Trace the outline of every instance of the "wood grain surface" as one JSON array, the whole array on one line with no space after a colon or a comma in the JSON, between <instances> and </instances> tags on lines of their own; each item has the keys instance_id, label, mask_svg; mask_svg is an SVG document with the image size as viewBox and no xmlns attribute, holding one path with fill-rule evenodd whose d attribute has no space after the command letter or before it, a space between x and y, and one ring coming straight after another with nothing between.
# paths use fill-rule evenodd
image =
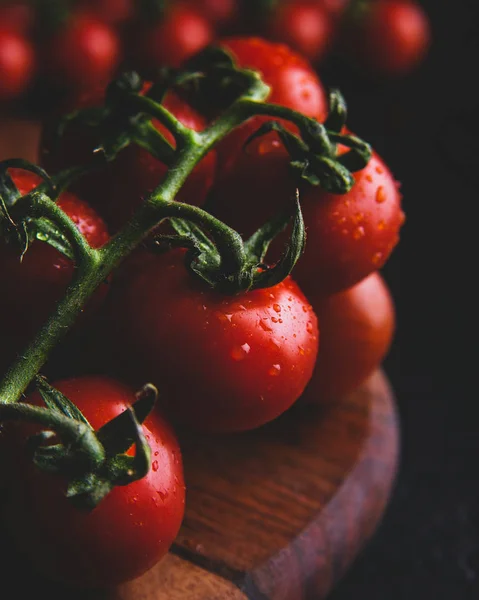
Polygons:
<instances>
[{"instance_id":1,"label":"wood grain surface","mask_svg":"<svg viewBox=\"0 0 479 600\"><path fill-rule=\"evenodd\" d=\"M179 434L184 454L187 489L187 507L185 520L179 536L169 555L142 578L112 590L73 590L46 581L32 572L19 555L11 555L10 545L4 535L0 539L0 552L11 557L2 563L0 600L25 600L42 593L51 600L276 600L322 600L341 577L375 529L387 504L396 471L398 456L398 425L393 394L383 373L378 371L352 395L324 409L297 407L271 424L249 433L225 436Z\"/></svg>"}]
</instances>

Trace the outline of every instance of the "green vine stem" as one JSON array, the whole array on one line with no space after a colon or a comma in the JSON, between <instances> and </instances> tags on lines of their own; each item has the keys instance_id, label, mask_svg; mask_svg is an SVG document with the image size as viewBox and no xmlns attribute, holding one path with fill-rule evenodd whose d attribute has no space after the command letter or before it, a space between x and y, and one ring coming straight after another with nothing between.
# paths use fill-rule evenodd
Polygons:
<instances>
[{"instance_id":1,"label":"green vine stem","mask_svg":"<svg viewBox=\"0 0 479 600\"><path fill-rule=\"evenodd\" d=\"M172 132L178 144L173 161L164 180L144 202L126 225L101 249L92 249L64 217L58 207L42 193L31 193L30 197L36 217L47 217L59 226L73 246L76 263L75 275L65 295L32 341L9 369L0 385L0 402L6 404L17 402L45 363L50 353L74 323L87 300L95 290L121 262L127 256L167 217L177 217L186 219L202 226L215 238L221 248L220 254L223 268L228 272L234 273L238 264L244 261L245 246L239 234L201 209L174 200L187 178L200 160L224 137L233 129L256 115L261 114L288 120L296 124L300 131L315 131L319 127L315 121L284 107L264 103L270 89L255 72L247 72L249 79L248 90L238 99L216 120L202 132L193 132L178 123L172 115L153 101L132 92L126 94L125 101L131 100L143 113L161 120Z\"/></svg>"}]
</instances>

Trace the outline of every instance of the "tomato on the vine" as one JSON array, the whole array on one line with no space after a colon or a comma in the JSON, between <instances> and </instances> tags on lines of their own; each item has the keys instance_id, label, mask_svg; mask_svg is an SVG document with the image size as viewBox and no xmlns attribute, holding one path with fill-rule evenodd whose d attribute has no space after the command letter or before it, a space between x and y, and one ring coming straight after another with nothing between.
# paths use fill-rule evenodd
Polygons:
<instances>
[{"instance_id":1,"label":"tomato on the vine","mask_svg":"<svg viewBox=\"0 0 479 600\"><path fill-rule=\"evenodd\" d=\"M127 266L109 306L112 317L110 339L121 340L121 347L114 341L111 350L123 374L129 372L135 381L150 380L157 386L168 413L176 420L198 429L221 432L252 429L273 419L290 407L300 396L311 376L317 354L318 340L317 319L310 305L295 282L289 277L273 287L227 296L206 287L202 282L196 281L186 269L183 250L174 250L160 255L141 254Z\"/></svg>"},{"instance_id":2,"label":"tomato on the vine","mask_svg":"<svg viewBox=\"0 0 479 600\"><path fill-rule=\"evenodd\" d=\"M315 369L301 401L311 403L321 403L338 400L358 387L381 364L391 345L395 328L395 307L387 284L378 272L374 272L351 288L327 297L309 297L321 325L321 344Z\"/></svg>"},{"instance_id":3,"label":"tomato on the vine","mask_svg":"<svg viewBox=\"0 0 479 600\"><path fill-rule=\"evenodd\" d=\"M374 73L390 76L394 76L407 74L419 65L424 58L431 42L431 28L428 16L420 4L414 0L375 0L366 3L364 9L357 17L353 14L351 22L347 21L343 38L343 45L348 57L359 67Z\"/></svg>"},{"instance_id":4,"label":"tomato on the vine","mask_svg":"<svg viewBox=\"0 0 479 600\"><path fill-rule=\"evenodd\" d=\"M108 83L118 67L121 57L121 42L117 31L111 26L93 14L83 11L77 11L70 14L65 24L61 25L58 30L44 41L43 58L44 74L49 80L62 89L68 91L82 89L89 89Z\"/></svg>"},{"instance_id":5,"label":"tomato on the vine","mask_svg":"<svg viewBox=\"0 0 479 600\"><path fill-rule=\"evenodd\" d=\"M311 0L287 1L281 4L269 17L265 26L265 33L267 37L286 44L316 65L324 59L331 48L335 31L335 24L327 10L320 3Z\"/></svg>"},{"instance_id":6,"label":"tomato on the vine","mask_svg":"<svg viewBox=\"0 0 479 600\"><path fill-rule=\"evenodd\" d=\"M134 211L149 194L161 183L168 171L168 166L136 143L132 143L118 153L116 158L98 172L93 172L83 177L75 184L74 189L83 197L88 197L89 201L105 219L112 230L120 228L132 215ZM86 128L74 125L67 129L59 144L53 142L56 123L52 122L53 127L48 124L44 127L40 144L40 159L46 170L53 173L72 165L88 163L92 156L96 143L93 133ZM203 205L214 179L216 166L216 151L210 151L194 168L177 196L177 200L196 205ZM168 92L162 103L182 124L196 131L201 131L206 125L205 120L184 100L173 92ZM153 125L174 148L174 136L158 120L152 119ZM85 106L89 104L88 99L84 99Z\"/></svg>"},{"instance_id":7,"label":"tomato on the vine","mask_svg":"<svg viewBox=\"0 0 479 600\"><path fill-rule=\"evenodd\" d=\"M266 101L293 109L307 116L323 121L328 111L328 102L325 90L315 71L308 61L284 44L268 41L258 37L232 37L219 40L216 44L231 54L237 66L258 71L261 75L264 82L272 88ZM245 142L269 117L256 116L231 132L218 146L219 176L230 170L238 155L242 153ZM285 122L286 127L292 128L291 123Z\"/></svg>"},{"instance_id":8,"label":"tomato on the vine","mask_svg":"<svg viewBox=\"0 0 479 600\"><path fill-rule=\"evenodd\" d=\"M24 554L30 558L37 569L51 578L72 584L91 587L113 586L140 576L152 567L167 553L179 530L184 515L185 493L181 453L173 430L157 410L153 410L143 424L143 431L151 450L151 468L146 476L125 486L115 487L91 512L78 508L65 496L66 484L62 477L44 472L35 467L24 444L35 426L19 423L9 424L6 436L11 464L9 470L9 484L4 512L6 524ZM135 400L134 390L110 378L91 376L60 381L52 384L76 405L96 430L131 406ZM39 393L35 392L26 398L26 402L44 406ZM134 453L133 447L128 453Z\"/></svg>"},{"instance_id":9,"label":"tomato on the vine","mask_svg":"<svg viewBox=\"0 0 479 600\"><path fill-rule=\"evenodd\" d=\"M260 225L283 209L294 195L297 185L307 234L306 249L294 268L293 276L306 295L327 295L348 288L384 265L398 241L399 231L404 221L398 184L384 161L374 152L367 166L354 174L355 183L347 194L333 194L306 182L298 183L291 175L289 164L290 158L282 143L271 134L253 141L238 157L232 169L216 184L209 209L217 216L245 236L251 235Z\"/></svg>"},{"instance_id":10,"label":"tomato on the vine","mask_svg":"<svg viewBox=\"0 0 479 600\"><path fill-rule=\"evenodd\" d=\"M21 258L21 248L11 244L7 244L2 240L0 244L0 270L4 284L0 298L0 319L2 335L2 346L0 353L2 367L6 356L9 360L29 341L53 310L55 305L63 296L74 274L74 265L72 261L47 243L34 241ZM92 247L99 248L108 241L109 235L105 224L95 211L85 202L70 192L66 191L59 196L58 205L73 221ZM26 194L42 181L36 174L19 169L9 169L9 173L21 194ZM85 308L85 317L97 308L104 299L109 288L109 284L105 283L98 288Z\"/></svg>"},{"instance_id":11,"label":"tomato on the vine","mask_svg":"<svg viewBox=\"0 0 479 600\"><path fill-rule=\"evenodd\" d=\"M11 101L25 92L32 81L35 74L36 66L35 52L32 44L23 34L12 29L5 28L0 22L0 102Z\"/></svg>"}]
</instances>

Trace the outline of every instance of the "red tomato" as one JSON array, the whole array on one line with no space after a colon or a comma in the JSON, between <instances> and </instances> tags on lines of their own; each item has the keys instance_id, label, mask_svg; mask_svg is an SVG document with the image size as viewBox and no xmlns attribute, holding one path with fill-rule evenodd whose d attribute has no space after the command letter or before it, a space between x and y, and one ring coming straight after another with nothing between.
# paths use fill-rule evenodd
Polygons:
<instances>
[{"instance_id":1,"label":"red tomato","mask_svg":"<svg viewBox=\"0 0 479 600\"><path fill-rule=\"evenodd\" d=\"M32 45L27 38L13 30L5 29L0 22L0 102L12 100L24 93L32 81L36 68L35 53Z\"/></svg>"},{"instance_id":2,"label":"red tomato","mask_svg":"<svg viewBox=\"0 0 479 600\"><path fill-rule=\"evenodd\" d=\"M329 51L335 31L332 18L324 7L316 1L310 0L294 1L290 0L281 4L271 15L266 26L265 32L268 37L286 44L306 58L314 63L319 63Z\"/></svg>"},{"instance_id":3,"label":"red tomato","mask_svg":"<svg viewBox=\"0 0 479 600\"><path fill-rule=\"evenodd\" d=\"M160 255L142 254L133 261L112 298L111 307L112 317L111 328L116 340L122 339L121 349L114 343L111 350L122 372L142 380L150 380L157 385L167 411L177 420L197 429L221 432L252 429L277 417L298 399L310 378L315 362L318 344L317 317L295 282L289 278L269 289L257 290L231 297L211 290L192 278L185 268L183 251L176 250Z\"/></svg>"},{"instance_id":4,"label":"red tomato","mask_svg":"<svg viewBox=\"0 0 479 600\"><path fill-rule=\"evenodd\" d=\"M429 19L423 8L414 0L376 0L368 3L367 8L358 21L352 22L345 32L345 45L350 58L361 67L376 73L393 76L406 74L419 65L423 59L430 45L431 39L431 31Z\"/></svg>"},{"instance_id":5,"label":"red tomato","mask_svg":"<svg viewBox=\"0 0 479 600\"><path fill-rule=\"evenodd\" d=\"M155 73L158 68L166 66L173 67L178 67L187 59L211 43L214 37L214 30L212 25L202 13L190 4L179 2L170 5L165 15L155 23L138 25L130 45L134 68L147 75Z\"/></svg>"},{"instance_id":6,"label":"red tomato","mask_svg":"<svg viewBox=\"0 0 479 600\"><path fill-rule=\"evenodd\" d=\"M157 410L152 412L143 423L143 430L151 449L151 468L145 477L126 486L116 487L90 512L84 512L74 506L65 496L65 482L62 478L43 472L36 468L25 454L23 443L33 426L12 424L7 437L14 445L22 444L23 453L11 453L15 458L15 471L7 495L6 524L24 554L30 557L36 568L51 578L82 586L97 587L113 586L140 576L156 564L167 552L178 532L184 515L185 493L181 453L173 431ZM81 410L95 430L126 410L136 399L133 390L116 381L103 377L85 377L61 381L53 384ZM26 398L29 403L44 405L37 392Z\"/></svg>"},{"instance_id":7,"label":"red tomato","mask_svg":"<svg viewBox=\"0 0 479 600\"><path fill-rule=\"evenodd\" d=\"M135 12L135 4L134 0L77 0L77 4L86 9L90 12L96 15L105 22L116 26L123 24L133 17Z\"/></svg>"},{"instance_id":8,"label":"red tomato","mask_svg":"<svg viewBox=\"0 0 479 600\"><path fill-rule=\"evenodd\" d=\"M167 166L137 144L131 144L120 152L116 159L100 171L86 176L74 187L82 197L88 197L90 202L104 217L113 230L118 229L130 218L143 199L159 185L167 173ZM52 136L53 131L48 124L43 132L40 148L40 159L48 171L53 173L71 165L86 163L90 160L92 151L96 146L95 139L91 132L80 126L67 129L66 135L58 147L53 147ZM203 204L214 179L216 164L216 154L214 151L207 154L198 164L188 178L177 197L181 201L196 205ZM205 121L196 111L176 94L168 92L163 103L184 125L196 131L201 131L205 126ZM174 138L162 124L154 119L153 124L165 137L174 146Z\"/></svg>"},{"instance_id":9,"label":"red tomato","mask_svg":"<svg viewBox=\"0 0 479 600\"><path fill-rule=\"evenodd\" d=\"M311 65L298 54L285 45L275 43L256 37L237 37L221 39L218 44L229 52L239 67L252 69L260 72L264 81L272 88L267 101L276 104L282 105L322 121L328 113L328 100L323 86ZM254 117L246 123L232 131L219 145L218 155L220 176L231 168L239 154L243 152L244 144L251 134L261 126L269 117ZM293 127L288 122L287 127Z\"/></svg>"},{"instance_id":10,"label":"red tomato","mask_svg":"<svg viewBox=\"0 0 479 600\"><path fill-rule=\"evenodd\" d=\"M235 19L239 17L239 0L186 0L187 4L194 7L202 13L215 27L220 28L224 27L233 23Z\"/></svg>"},{"instance_id":11,"label":"red tomato","mask_svg":"<svg viewBox=\"0 0 479 600\"><path fill-rule=\"evenodd\" d=\"M353 287L328 297L309 296L321 326L321 344L315 369L311 380L302 397L302 401L312 403L320 403L337 400L357 388L379 366L389 349L393 338L395 326L395 309L388 286L378 272L374 272Z\"/></svg>"},{"instance_id":12,"label":"red tomato","mask_svg":"<svg viewBox=\"0 0 479 600\"><path fill-rule=\"evenodd\" d=\"M74 12L63 27L57 32L46 40L44 51L44 65L46 76L57 85L64 89L89 89L109 82L117 68L121 57L121 45L119 37L115 29L94 15L83 12Z\"/></svg>"},{"instance_id":13,"label":"red tomato","mask_svg":"<svg viewBox=\"0 0 479 600\"><path fill-rule=\"evenodd\" d=\"M14 0L14 1L3 3L0 7L0 27L25 35L32 29L35 21L35 9L32 3L28 1Z\"/></svg>"},{"instance_id":14,"label":"red tomato","mask_svg":"<svg viewBox=\"0 0 479 600\"><path fill-rule=\"evenodd\" d=\"M293 276L307 296L320 294L326 295L348 288L384 265L398 241L399 231L404 219L398 185L387 166L374 152L369 164L362 170L354 174L355 182L351 191L343 195L327 193L319 187L305 183L300 186L300 199L307 235L305 251L294 268ZM271 133L263 138L256 140L239 156L230 172L219 181L212 195L210 211L248 238L258 227L284 208L294 195L297 183L293 180L289 167L289 156L281 142Z\"/></svg>"},{"instance_id":15,"label":"red tomato","mask_svg":"<svg viewBox=\"0 0 479 600\"><path fill-rule=\"evenodd\" d=\"M0 369L8 361L29 341L51 313L57 301L62 298L74 274L74 265L69 259L46 243L34 242L21 261L17 247L11 247L2 241L0 245L0 272L5 283L0 299L0 328L2 332L2 347L0 351ZM63 192L57 203L74 222L92 246L98 248L107 242L109 237L105 224L91 207L70 192ZM10 169L9 172L21 194L27 194L41 181L35 174L18 169ZM95 293L87 306L86 314L90 313L100 305L106 295L109 285L103 284Z\"/></svg>"}]
</instances>

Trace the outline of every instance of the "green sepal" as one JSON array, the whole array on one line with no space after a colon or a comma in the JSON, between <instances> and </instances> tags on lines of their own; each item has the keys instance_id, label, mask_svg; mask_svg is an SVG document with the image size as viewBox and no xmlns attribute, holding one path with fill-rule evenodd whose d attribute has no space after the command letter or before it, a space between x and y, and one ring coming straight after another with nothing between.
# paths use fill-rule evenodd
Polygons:
<instances>
[{"instance_id":1,"label":"green sepal","mask_svg":"<svg viewBox=\"0 0 479 600\"><path fill-rule=\"evenodd\" d=\"M84 423L88 426L92 427L83 414L74 403L69 400L64 394L49 384L47 380L44 376L38 375L35 378L35 384L37 389L46 405L49 409L58 411L67 417Z\"/></svg>"},{"instance_id":2,"label":"green sepal","mask_svg":"<svg viewBox=\"0 0 479 600\"><path fill-rule=\"evenodd\" d=\"M329 93L329 108L328 115L324 123L324 127L330 132L341 132L346 123L347 117L347 105L343 96L338 89L331 89Z\"/></svg>"}]
</instances>

